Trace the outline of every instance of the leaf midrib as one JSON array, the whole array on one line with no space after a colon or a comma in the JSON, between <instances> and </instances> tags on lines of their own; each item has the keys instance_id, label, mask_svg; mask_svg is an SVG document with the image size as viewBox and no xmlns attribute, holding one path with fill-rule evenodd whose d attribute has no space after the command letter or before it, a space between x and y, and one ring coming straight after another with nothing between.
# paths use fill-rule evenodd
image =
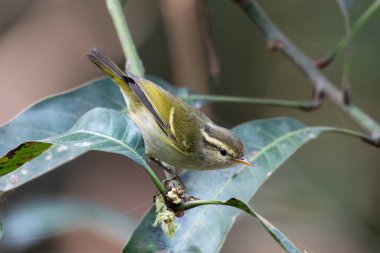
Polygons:
<instances>
[{"instance_id":1,"label":"leaf midrib","mask_svg":"<svg viewBox=\"0 0 380 253\"><path fill-rule=\"evenodd\" d=\"M104 138L117 143L124 147L132 153L144 164L144 160L136 151L136 150L127 145L123 142L119 140L114 138L107 135L96 132L89 131L85 130L77 130L72 132L71 131L70 135L75 134L81 133L90 134L103 138ZM90 150L89 148L79 147L74 146L76 145L72 145L77 148L81 148ZM63 137L65 136L60 136ZM66 136L68 136L67 134Z\"/></svg>"}]
</instances>

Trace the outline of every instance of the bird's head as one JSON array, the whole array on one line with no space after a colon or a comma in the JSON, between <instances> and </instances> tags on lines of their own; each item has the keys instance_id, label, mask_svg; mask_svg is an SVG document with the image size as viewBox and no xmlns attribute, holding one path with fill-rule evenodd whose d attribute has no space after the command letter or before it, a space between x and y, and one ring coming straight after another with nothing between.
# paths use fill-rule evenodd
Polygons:
<instances>
[{"instance_id":1,"label":"bird's head","mask_svg":"<svg viewBox=\"0 0 380 253\"><path fill-rule=\"evenodd\" d=\"M238 137L231 131L225 128L216 125L212 123L208 123L201 129L200 152L206 166L214 169L228 167L235 165L238 163L247 165L248 167L253 165L245 158L244 153L244 147L242 143Z\"/></svg>"}]
</instances>

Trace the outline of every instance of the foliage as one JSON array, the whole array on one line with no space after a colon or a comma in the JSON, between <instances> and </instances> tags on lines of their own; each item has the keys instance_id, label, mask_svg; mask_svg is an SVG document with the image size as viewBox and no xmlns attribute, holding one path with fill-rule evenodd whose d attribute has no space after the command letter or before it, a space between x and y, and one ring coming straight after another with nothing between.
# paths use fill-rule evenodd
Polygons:
<instances>
[{"instance_id":1,"label":"foliage","mask_svg":"<svg viewBox=\"0 0 380 253\"><path fill-rule=\"evenodd\" d=\"M176 89L158 77L149 77L155 82L192 105L198 107L209 102L243 102L284 106L307 110L319 108L325 93L340 107L370 133L369 135L348 130L329 127L310 127L292 118L278 118L249 121L232 129L244 143L249 160L255 165L252 169L242 165L222 170L208 171L185 170L181 176L187 187L185 192L200 199L188 201L173 207L165 204L166 189L146 161L142 135L129 116L122 96L118 88L108 79L104 78L93 81L77 89L45 99L32 106L13 120L0 128L0 155L0 193L4 194L64 164L90 150L95 150L123 155L134 161L145 169L161 194L156 204L161 211L158 215L154 207L147 212L125 247L124 252L154 252L158 251L183 252L219 252L237 216L243 211L256 218L286 252L302 252L283 233L247 204L267 179L304 144L326 132L337 132L361 138L377 146L379 125L356 106L352 104L348 95L348 52L346 58L343 91L339 92L317 69L328 65L340 49L336 49L323 63L315 63L299 51L271 21L256 1L236 1L267 36L270 49L281 51L303 70L313 84L314 98L310 101L287 101L281 100L199 95L185 88ZM144 69L131 38L127 24L124 19L120 0L107 0L107 5L122 43L124 54L130 59L131 71L144 76ZM345 19L347 45L351 36L348 16L353 1L338 1ZM164 223L166 218L160 214L170 211L170 226ZM184 217L175 218L173 213L184 212ZM0 237L3 225L0 219ZM163 227L155 226L158 222L162 223ZM162 230L169 234L169 239ZM343 95L345 100L341 101Z\"/></svg>"}]
</instances>

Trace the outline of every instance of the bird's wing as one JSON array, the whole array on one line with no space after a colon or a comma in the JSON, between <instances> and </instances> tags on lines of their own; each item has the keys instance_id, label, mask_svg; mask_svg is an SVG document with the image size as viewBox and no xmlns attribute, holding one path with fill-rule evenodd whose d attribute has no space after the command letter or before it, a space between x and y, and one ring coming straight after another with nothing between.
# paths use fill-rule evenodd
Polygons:
<instances>
[{"instance_id":1,"label":"bird's wing","mask_svg":"<svg viewBox=\"0 0 380 253\"><path fill-rule=\"evenodd\" d=\"M153 115L157 123L167 136L173 140L171 143L177 150L184 151L189 151L191 146L189 141L194 140L193 136L194 132L193 129L197 129L197 119L194 115L198 113L188 113L197 110L191 107L165 90L149 81L145 79L133 76L132 80L128 80L129 85L136 96L140 101Z\"/></svg>"}]
</instances>

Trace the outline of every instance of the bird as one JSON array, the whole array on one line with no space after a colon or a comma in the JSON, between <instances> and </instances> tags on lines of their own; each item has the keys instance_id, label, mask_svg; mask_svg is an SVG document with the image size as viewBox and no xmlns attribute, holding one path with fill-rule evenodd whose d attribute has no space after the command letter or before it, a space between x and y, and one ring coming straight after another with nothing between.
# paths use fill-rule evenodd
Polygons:
<instances>
[{"instance_id":1,"label":"bird","mask_svg":"<svg viewBox=\"0 0 380 253\"><path fill-rule=\"evenodd\" d=\"M85 55L102 70L119 86L127 104L129 116L139 129L144 140L146 156L167 165L172 168L199 170L213 170L227 168L239 164L247 166L253 166L246 157L243 144L239 138L230 130L216 124L197 108L191 106L173 94L154 83L144 78L133 74L126 70L122 71L115 63L98 48L92 48Z\"/></svg>"}]
</instances>

